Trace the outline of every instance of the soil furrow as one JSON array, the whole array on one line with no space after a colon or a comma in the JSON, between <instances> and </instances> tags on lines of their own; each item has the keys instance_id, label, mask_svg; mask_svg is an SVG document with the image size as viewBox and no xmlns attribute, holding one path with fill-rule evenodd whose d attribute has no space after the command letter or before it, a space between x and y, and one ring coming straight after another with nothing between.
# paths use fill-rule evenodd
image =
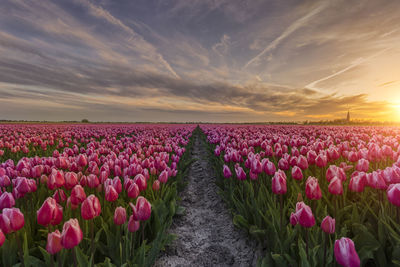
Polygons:
<instances>
[{"instance_id":1,"label":"soil furrow","mask_svg":"<svg viewBox=\"0 0 400 267\"><path fill-rule=\"evenodd\" d=\"M174 222L170 230L171 233L177 235L177 239L167 249L154 265L158 267L165 266L255 266L255 255L256 247L255 242L249 240L244 232L234 228L232 218L228 210L223 201L218 194L218 188L215 184L215 175L211 166L209 163L207 150L197 134L195 140L192 155L196 161L191 165L187 179L188 183L181 195L180 205L186 209L184 215L174 218Z\"/></svg>"}]
</instances>

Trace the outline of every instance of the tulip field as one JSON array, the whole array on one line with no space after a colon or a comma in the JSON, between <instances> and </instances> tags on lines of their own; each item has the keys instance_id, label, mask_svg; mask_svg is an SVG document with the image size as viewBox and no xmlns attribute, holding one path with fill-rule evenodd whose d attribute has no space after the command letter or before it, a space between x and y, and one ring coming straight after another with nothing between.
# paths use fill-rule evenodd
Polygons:
<instances>
[{"instance_id":1,"label":"tulip field","mask_svg":"<svg viewBox=\"0 0 400 267\"><path fill-rule=\"evenodd\" d=\"M400 127L376 127L202 124L198 127L190 124L4 124L0 128L0 266L152 266L162 250L176 237L167 232L175 215L184 212L179 205L179 192L185 185L184 178L192 162L191 153L194 138L200 138L210 154L209 160L215 170L216 178L215 183L233 215L233 224L247 231L251 239L255 239L263 251L258 261L258 266L400 266Z\"/></svg>"},{"instance_id":2,"label":"tulip field","mask_svg":"<svg viewBox=\"0 0 400 267\"><path fill-rule=\"evenodd\" d=\"M203 138L209 149L217 176L217 183L234 216L233 223L244 229L265 248L264 256L258 261L261 266L400 266L400 144L400 129L392 127L343 127L297 126L229 125L200 125L205 134Z\"/></svg>"},{"instance_id":3,"label":"tulip field","mask_svg":"<svg viewBox=\"0 0 400 267\"><path fill-rule=\"evenodd\" d=\"M174 238L166 232L171 224L173 215L180 210L177 205L178 190L183 184L182 178L190 164L189 152L194 125L124 124L113 125L109 124L0 124L0 266L151 266L157 258L159 251Z\"/></svg>"}]
</instances>

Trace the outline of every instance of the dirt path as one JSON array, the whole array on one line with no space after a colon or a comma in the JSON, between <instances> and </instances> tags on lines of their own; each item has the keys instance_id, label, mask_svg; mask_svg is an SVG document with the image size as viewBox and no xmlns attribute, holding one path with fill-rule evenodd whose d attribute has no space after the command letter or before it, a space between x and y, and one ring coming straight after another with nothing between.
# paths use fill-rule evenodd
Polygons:
<instances>
[{"instance_id":1,"label":"dirt path","mask_svg":"<svg viewBox=\"0 0 400 267\"><path fill-rule=\"evenodd\" d=\"M256 248L255 242L249 241L246 234L234 228L231 216L227 208L218 194L218 188L215 184L215 178L212 167L208 162L208 154L204 145L200 140L199 136L195 136L195 143L193 149L193 157L198 160L192 164L188 177L188 183L185 189L181 194L181 200L180 205L186 208L185 214L179 217L175 217L170 232L177 235L177 239L174 242L163 254L158 260L155 265L156 267L167 266L255 266L256 260L255 254Z\"/></svg>"}]
</instances>

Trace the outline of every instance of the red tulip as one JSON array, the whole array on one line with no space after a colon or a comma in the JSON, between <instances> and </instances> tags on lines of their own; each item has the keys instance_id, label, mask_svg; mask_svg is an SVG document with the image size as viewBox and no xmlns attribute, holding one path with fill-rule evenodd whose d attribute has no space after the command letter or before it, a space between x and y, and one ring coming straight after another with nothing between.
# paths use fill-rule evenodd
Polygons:
<instances>
[{"instance_id":1,"label":"red tulip","mask_svg":"<svg viewBox=\"0 0 400 267\"><path fill-rule=\"evenodd\" d=\"M4 234L8 234L8 233L17 231L21 229L24 226L25 222L23 213L17 208L5 208L0 215L0 228L3 232Z\"/></svg>"},{"instance_id":2,"label":"red tulip","mask_svg":"<svg viewBox=\"0 0 400 267\"><path fill-rule=\"evenodd\" d=\"M272 179L272 190L274 194L285 194L287 191L286 181L286 177L285 173L281 170L278 170L278 173L277 171Z\"/></svg>"},{"instance_id":3,"label":"red tulip","mask_svg":"<svg viewBox=\"0 0 400 267\"><path fill-rule=\"evenodd\" d=\"M390 202L394 205L396 206L400 206L400 183L396 183L398 184L393 184L389 185L388 189L387 190L387 197Z\"/></svg>"},{"instance_id":4,"label":"red tulip","mask_svg":"<svg viewBox=\"0 0 400 267\"><path fill-rule=\"evenodd\" d=\"M115 210L114 215L114 223L117 225L121 225L125 223L126 219L126 212L125 208L121 207L117 207Z\"/></svg>"},{"instance_id":5,"label":"red tulip","mask_svg":"<svg viewBox=\"0 0 400 267\"><path fill-rule=\"evenodd\" d=\"M81 209L81 214L82 218L86 220L90 220L100 215L101 211L101 206L99 200L94 194L90 195L82 202Z\"/></svg>"},{"instance_id":6,"label":"red tulip","mask_svg":"<svg viewBox=\"0 0 400 267\"><path fill-rule=\"evenodd\" d=\"M306 184L306 188L305 190L307 198L308 198L311 200L317 200L322 198L322 194L318 181L315 177L311 177L311 176L307 179Z\"/></svg>"},{"instance_id":7,"label":"red tulip","mask_svg":"<svg viewBox=\"0 0 400 267\"><path fill-rule=\"evenodd\" d=\"M133 215L131 215L129 219L128 226L129 233L130 232L135 232L139 229L140 225L140 221L136 220L135 221Z\"/></svg>"},{"instance_id":8,"label":"red tulip","mask_svg":"<svg viewBox=\"0 0 400 267\"><path fill-rule=\"evenodd\" d=\"M86 198L86 195L84 189L81 185L77 184L78 185L75 185L71 192L70 200L73 205L78 205L82 203Z\"/></svg>"},{"instance_id":9,"label":"red tulip","mask_svg":"<svg viewBox=\"0 0 400 267\"><path fill-rule=\"evenodd\" d=\"M351 239L344 237L339 240L335 240L334 250L334 254L337 262L341 265L345 267L359 267L360 265L360 260L355 248L354 242Z\"/></svg>"},{"instance_id":10,"label":"red tulip","mask_svg":"<svg viewBox=\"0 0 400 267\"><path fill-rule=\"evenodd\" d=\"M296 205L296 212L291 214L291 218L290 220L292 224L294 223L298 223L302 226L307 228L311 227L315 225L315 220L314 216L310 207L308 206L303 202L298 202Z\"/></svg>"},{"instance_id":11,"label":"red tulip","mask_svg":"<svg viewBox=\"0 0 400 267\"><path fill-rule=\"evenodd\" d=\"M44 202L41 207L37 212L37 218L38 224L45 226L49 225L50 224L55 225L59 224L62 220L63 216L63 209L61 205L57 204L56 200L54 198L48 197Z\"/></svg>"},{"instance_id":12,"label":"red tulip","mask_svg":"<svg viewBox=\"0 0 400 267\"><path fill-rule=\"evenodd\" d=\"M333 234L335 231L335 219L329 216L327 216L322 220L321 224L321 228L325 233L329 234Z\"/></svg>"},{"instance_id":13,"label":"red tulip","mask_svg":"<svg viewBox=\"0 0 400 267\"><path fill-rule=\"evenodd\" d=\"M230 178L232 175L231 171L228 166L224 164L223 167L223 176L226 178Z\"/></svg>"},{"instance_id":14,"label":"red tulip","mask_svg":"<svg viewBox=\"0 0 400 267\"><path fill-rule=\"evenodd\" d=\"M64 248L69 249L73 248L79 244L82 241L83 237L83 233L79 225L79 223L77 219L71 219L64 223L63 228L61 235L61 244Z\"/></svg>"},{"instance_id":15,"label":"red tulip","mask_svg":"<svg viewBox=\"0 0 400 267\"><path fill-rule=\"evenodd\" d=\"M342 181L337 177L335 176L331 181L328 187L328 189L331 194L338 195L342 195L343 191Z\"/></svg>"},{"instance_id":16,"label":"red tulip","mask_svg":"<svg viewBox=\"0 0 400 267\"><path fill-rule=\"evenodd\" d=\"M4 209L5 208L10 208L14 207L15 203L15 200L12 194L13 193L5 192L0 196L0 210Z\"/></svg>"},{"instance_id":17,"label":"red tulip","mask_svg":"<svg viewBox=\"0 0 400 267\"><path fill-rule=\"evenodd\" d=\"M47 241L46 249L49 254L53 255L57 253L62 249L61 240L61 234L58 229L53 232L48 234Z\"/></svg>"}]
</instances>

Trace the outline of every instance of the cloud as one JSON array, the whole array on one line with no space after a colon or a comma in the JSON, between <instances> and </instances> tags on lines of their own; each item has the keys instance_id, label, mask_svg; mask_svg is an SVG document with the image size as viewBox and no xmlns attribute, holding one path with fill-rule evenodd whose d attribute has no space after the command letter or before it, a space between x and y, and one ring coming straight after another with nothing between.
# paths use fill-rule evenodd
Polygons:
<instances>
[{"instance_id":1,"label":"cloud","mask_svg":"<svg viewBox=\"0 0 400 267\"><path fill-rule=\"evenodd\" d=\"M282 34L275 39L258 54L247 62L244 66L244 68L246 68L250 65L256 62L263 56L270 51L274 49L285 39L298 29L306 24L312 18L323 10L328 6L328 1L322 1L318 6L314 8L304 16L298 19L294 22L287 28L285 30Z\"/></svg>"}]
</instances>

